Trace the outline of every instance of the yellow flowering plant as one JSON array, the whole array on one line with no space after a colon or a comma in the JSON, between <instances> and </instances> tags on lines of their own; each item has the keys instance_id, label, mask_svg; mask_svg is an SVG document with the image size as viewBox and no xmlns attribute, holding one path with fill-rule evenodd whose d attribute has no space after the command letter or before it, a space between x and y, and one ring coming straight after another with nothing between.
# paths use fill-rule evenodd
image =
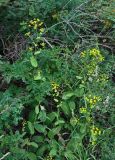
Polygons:
<instances>
[{"instance_id":1,"label":"yellow flowering plant","mask_svg":"<svg viewBox=\"0 0 115 160\"><path fill-rule=\"evenodd\" d=\"M45 31L44 24L39 18L35 18L27 22L23 23L24 31L26 31L25 36L28 40L28 44L29 44L28 50L31 52L39 49L44 49L46 45L46 44L42 37Z\"/></svg>"},{"instance_id":2,"label":"yellow flowering plant","mask_svg":"<svg viewBox=\"0 0 115 160\"><path fill-rule=\"evenodd\" d=\"M115 159L114 142L114 97L113 93L114 87L114 56L113 52L114 46L114 9L113 0L63 0L21 0L17 1L13 0L1 0L7 2L0 2L0 50L1 55L0 58L0 160L68 160L111 160ZM20 28L19 21L23 21Z\"/></svg>"}]
</instances>

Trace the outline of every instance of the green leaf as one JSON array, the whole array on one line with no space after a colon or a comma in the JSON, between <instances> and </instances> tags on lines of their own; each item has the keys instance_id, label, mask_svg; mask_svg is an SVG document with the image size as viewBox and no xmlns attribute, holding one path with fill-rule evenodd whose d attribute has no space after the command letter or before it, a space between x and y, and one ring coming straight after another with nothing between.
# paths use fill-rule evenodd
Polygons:
<instances>
[{"instance_id":1,"label":"green leaf","mask_svg":"<svg viewBox=\"0 0 115 160\"><path fill-rule=\"evenodd\" d=\"M77 76L75 77L80 80L84 77L79 76Z\"/></svg>"},{"instance_id":2,"label":"green leaf","mask_svg":"<svg viewBox=\"0 0 115 160\"><path fill-rule=\"evenodd\" d=\"M28 159L31 160L37 160L37 158L35 154L31 152L29 152L28 155Z\"/></svg>"},{"instance_id":3,"label":"green leaf","mask_svg":"<svg viewBox=\"0 0 115 160\"><path fill-rule=\"evenodd\" d=\"M69 101L68 105L69 105L70 110L73 110L71 111L75 110L75 102L73 101Z\"/></svg>"},{"instance_id":4,"label":"green leaf","mask_svg":"<svg viewBox=\"0 0 115 160\"><path fill-rule=\"evenodd\" d=\"M69 160L74 160L76 158L72 152L71 150L67 150L64 154L65 157Z\"/></svg>"},{"instance_id":5,"label":"green leaf","mask_svg":"<svg viewBox=\"0 0 115 160\"><path fill-rule=\"evenodd\" d=\"M71 98L74 94L74 92L70 92L72 91L68 92L65 92L62 97L63 100L67 100Z\"/></svg>"},{"instance_id":6,"label":"green leaf","mask_svg":"<svg viewBox=\"0 0 115 160\"><path fill-rule=\"evenodd\" d=\"M47 117L51 122L58 116L56 112L51 112L53 113L49 113L47 116Z\"/></svg>"},{"instance_id":7,"label":"green leaf","mask_svg":"<svg viewBox=\"0 0 115 160\"><path fill-rule=\"evenodd\" d=\"M76 97L82 97L84 94L84 88L79 88L77 89L76 89L74 93Z\"/></svg>"},{"instance_id":8,"label":"green leaf","mask_svg":"<svg viewBox=\"0 0 115 160\"><path fill-rule=\"evenodd\" d=\"M44 152L48 149L49 146L46 144L41 145L43 146L39 146L41 147L37 150L36 155L39 156L43 156Z\"/></svg>"},{"instance_id":9,"label":"green leaf","mask_svg":"<svg viewBox=\"0 0 115 160\"><path fill-rule=\"evenodd\" d=\"M80 128L80 132L83 134L86 133L86 125L84 124L85 125L81 124Z\"/></svg>"},{"instance_id":10,"label":"green leaf","mask_svg":"<svg viewBox=\"0 0 115 160\"><path fill-rule=\"evenodd\" d=\"M34 128L33 124L29 121L28 122L28 127L30 131L30 134L33 135L34 133Z\"/></svg>"},{"instance_id":11,"label":"green leaf","mask_svg":"<svg viewBox=\"0 0 115 160\"><path fill-rule=\"evenodd\" d=\"M31 139L34 141L38 143L45 141L44 140L43 136L35 136Z\"/></svg>"},{"instance_id":12,"label":"green leaf","mask_svg":"<svg viewBox=\"0 0 115 160\"><path fill-rule=\"evenodd\" d=\"M55 148L51 149L49 155L52 156L56 156L57 152L57 150L58 149Z\"/></svg>"},{"instance_id":13,"label":"green leaf","mask_svg":"<svg viewBox=\"0 0 115 160\"><path fill-rule=\"evenodd\" d=\"M39 112L39 108L38 104L35 108L35 113L38 114Z\"/></svg>"},{"instance_id":14,"label":"green leaf","mask_svg":"<svg viewBox=\"0 0 115 160\"><path fill-rule=\"evenodd\" d=\"M77 122L78 124L78 119L76 117L72 117L70 120L70 123L73 127L76 126Z\"/></svg>"},{"instance_id":15,"label":"green leaf","mask_svg":"<svg viewBox=\"0 0 115 160\"><path fill-rule=\"evenodd\" d=\"M55 125L64 124L66 122L63 120L59 120L55 122Z\"/></svg>"},{"instance_id":16,"label":"green leaf","mask_svg":"<svg viewBox=\"0 0 115 160\"><path fill-rule=\"evenodd\" d=\"M70 113L69 105L65 102L62 102L60 105L61 109L63 110L64 114L69 115Z\"/></svg>"},{"instance_id":17,"label":"green leaf","mask_svg":"<svg viewBox=\"0 0 115 160\"><path fill-rule=\"evenodd\" d=\"M40 71L38 71L37 75L34 76L34 80L41 80L42 78Z\"/></svg>"},{"instance_id":18,"label":"green leaf","mask_svg":"<svg viewBox=\"0 0 115 160\"><path fill-rule=\"evenodd\" d=\"M34 123L36 115L35 112L35 110L31 110L33 111L29 112L29 121Z\"/></svg>"},{"instance_id":19,"label":"green leaf","mask_svg":"<svg viewBox=\"0 0 115 160\"><path fill-rule=\"evenodd\" d=\"M38 118L39 119L43 122L45 122L47 117L46 116L46 112L43 110L42 112L41 110Z\"/></svg>"},{"instance_id":20,"label":"green leaf","mask_svg":"<svg viewBox=\"0 0 115 160\"><path fill-rule=\"evenodd\" d=\"M48 132L48 137L52 139L52 138L60 132L61 128L61 126L57 126L59 127L54 128Z\"/></svg>"},{"instance_id":21,"label":"green leaf","mask_svg":"<svg viewBox=\"0 0 115 160\"><path fill-rule=\"evenodd\" d=\"M29 145L34 147L37 148L38 148L38 144L34 142L29 142Z\"/></svg>"},{"instance_id":22,"label":"green leaf","mask_svg":"<svg viewBox=\"0 0 115 160\"><path fill-rule=\"evenodd\" d=\"M41 53L41 50L37 51L33 54L36 55L37 55Z\"/></svg>"},{"instance_id":23,"label":"green leaf","mask_svg":"<svg viewBox=\"0 0 115 160\"><path fill-rule=\"evenodd\" d=\"M34 126L37 131L41 133L44 133L46 129L46 126L36 123Z\"/></svg>"},{"instance_id":24,"label":"green leaf","mask_svg":"<svg viewBox=\"0 0 115 160\"><path fill-rule=\"evenodd\" d=\"M31 58L30 56L30 61L32 66L36 68L38 65L36 58L33 56Z\"/></svg>"}]
</instances>

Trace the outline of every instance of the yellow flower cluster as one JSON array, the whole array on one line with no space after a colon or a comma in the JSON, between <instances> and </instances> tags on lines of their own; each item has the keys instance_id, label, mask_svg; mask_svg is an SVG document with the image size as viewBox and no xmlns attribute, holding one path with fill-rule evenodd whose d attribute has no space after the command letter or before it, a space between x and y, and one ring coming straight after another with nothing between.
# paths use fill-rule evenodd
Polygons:
<instances>
[{"instance_id":1,"label":"yellow flower cluster","mask_svg":"<svg viewBox=\"0 0 115 160\"><path fill-rule=\"evenodd\" d=\"M28 36L29 37L31 33L29 32L28 32L24 34L26 35L24 36Z\"/></svg>"},{"instance_id":2,"label":"yellow flower cluster","mask_svg":"<svg viewBox=\"0 0 115 160\"><path fill-rule=\"evenodd\" d=\"M94 73L96 67L96 63L97 62L93 61L91 62L89 63L91 64L87 65L87 67L88 73L86 74L91 75Z\"/></svg>"},{"instance_id":3,"label":"yellow flower cluster","mask_svg":"<svg viewBox=\"0 0 115 160\"><path fill-rule=\"evenodd\" d=\"M82 51L84 52L81 52L81 57L85 57L86 55L86 51Z\"/></svg>"},{"instance_id":4,"label":"yellow flower cluster","mask_svg":"<svg viewBox=\"0 0 115 160\"><path fill-rule=\"evenodd\" d=\"M90 52L90 56L92 56L98 59L99 63L100 62L104 61L104 57L103 57L98 49L94 48L95 49L91 49L89 52Z\"/></svg>"},{"instance_id":5,"label":"yellow flower cluster","mask_svg":"<svg viewBox=\"0 0 115 160\"><path fill-rule=\"evenodd\" d=\"M91 141L92 145L95 145L97 140L97 138L101 133L101 131L98 127L92 126L90 132L91 130Z\"/></svg>"},{"instance_id":6,"label":"yellow flower cluster","mask_svg":"<svg viewBox=\"0 0 115 160\"><path fill-rule=\"evenodd\" d=\"M92 117L88 116L87 118L86 116L86 120L89 122L92 122L93 121Z\"/></svg>"},{"instance_id":7,"label":"yellow flower cluster","mask_svg":"<svg viewBox=\"0 0 115 160\"><path fill-rule=\"evenodd\" d=\"M104 57L103 57L98 49L94 48L88 51L85 51L81 52L81 57L87 57L85 56L90 55L95 61L95 57L98 61L99 62L100 62L104 61ZM89 55L88 53L89 51Z\"/></svg>"},{"instance_id":8,"label":"yellow flower cluster","mask_svg":"<svg viewBox=\"0 0 115 160\"><path fill-rule=\"evenodd\" d=\"M97 127L93 126L91 128L91 134L95 136L100 135L101 134L101 130Z\"/></svg>"},{"instance_id":9,"label":"yellow flower cluster","mask_svg":"<svg viewBox=\"0 0 115 160\"><path fill-rule=\"evenodd\" d=\"M98 77L97 82L101 82L99 81L103 82L107 82L109 78L110 77L106 74L101 74L99 78Z\"/></svg>"},{"instance_id":10,"label":"yellow flower cluster","mask_svg":"<svg viewBox=\"0 0 115 160\"><path fill-rule=\"evenodd\" d=\"M85 97L85 99L90 105L90 107L94 106L95 104L101 100L100 96L94 96L88 95L90 96Z\"/></svg>"},{"instance_id":11,"label":"yellow flower cluster","mask_svg":"<svg viewBox=\"0 0 115 160\"><path fill-rule=\"evenodd\" d=\"M94 48L95 49L91 49L90 51L90 55L95 57L99 55L100 55L100 51Z\"/></svg>"},{"instance_id":12,"label":"yellow flower cluster","mask_svg":"<svg viewBox=\"0 0 115 160\"><path fill-rule=\"evenodd\" d=\"M87 113L87 109L85 107L81 107L80 109L80 113Z\"/></svg>"},{"instance_id":13,"label":"yellow flower cluster","mask_svg":"<svg viewBox=\"0 0 115 160\"><path fill-rule=\"evenodd\" d=\"M37 18L32 19L34 20L30 20L28 26L34 28L35 30L43 25L43 22L39 21L41 20ZM44 32L44 28L40 28L40 32Z\"/></svg>"},{"instance_id":14,"label":"yellow flower cluster","mask_svg":"<svg viewBox=\"0 0 115 160\"><path fill-rule=\"evenodd\" d=\"M53 82L52 82L51 86L52 84L52 89L54 92L58 92L59 86L57 83Z\"/></svg>"},{"instance_id":15,"label":"yellow flower cluster","mask_svg":"<svg viewBox=\"0 0 115 160\"><path fill-rule=\"evenodd\" d=\"M31 47L28 48L29 51L33 51L33 48Z\"/></svg>"},{"instance_id":16,"label":"yellow flower cluster","mask_svg":"<svg viewBox=\"0 0 115 160\"><path fill-rule=\"evenodd\" d=\"M52 83L51 82L52 88L54 99L55 102L59 102L58 98L59 94L59 85L57 83L53 82Z\"/></svg>"},{"instance_id":17,"label":"yellow flower cluster","mask_svg":"<svg viewBox=\"0 0 115 160\"><path fill-rule=\"evenodd\" d=\"M43 40L42 35L43 34L45 30L43 26L45 24L41 21L39 20L41 19L35 18L34 19L29 21L30 22L25 23L26 26L25 26L28 31L29 32L25 33L25 36L30 38L30 41L33 43L29 46L28 50L31 51L33 51L37 46L37 50L38 48L40 49L44 49L44 48L46 45L45 41Z\"/></svg>"},{"instance_id":18,"label":"yellow flower cluster","mask_svg":"<svg viewBox=\"0 0 115 160\"><path fill-rule=\"evenodd\" d=\"M49 156L46 157L45 160L54 160L54 158L53 157L49 155Z\"/></svg>"},{"instance_id":19,"label":"yellow flower cluster","mask_svg":"<svg viewBox=\"0 0 115 160\"><path fill-rule=\"evenodd\" d=\"M32 29L36 30L39 29L39 33L42 34L43 34L44 30L43 26L43 22L41 22L38 18L34 18L34 19L29 21L28 26L29 27ZM31 34L30 30L29 32L25 33L25 36L29 37Z\"/></svg>"}]
</instances>

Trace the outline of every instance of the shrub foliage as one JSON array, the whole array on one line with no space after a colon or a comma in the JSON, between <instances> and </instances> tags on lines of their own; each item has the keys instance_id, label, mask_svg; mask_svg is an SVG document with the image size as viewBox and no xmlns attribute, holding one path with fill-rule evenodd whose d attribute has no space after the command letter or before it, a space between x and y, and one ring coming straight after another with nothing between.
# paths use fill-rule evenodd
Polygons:
<instances>
[{"instance_id":1,"label":"shrub foliage","mask_svg":"<svg viewBox=\"0 0 115 160\"><path fill-rule=\"evenodd\" d=\"M1 29L1 42L0 73L0 78L1 82L0 87L0 159L13 160L89 160L87 159L111 160L115 158L114 143L114 120L115 120L113 103L114 99L113 93L114 89L114 57L113 53L114 25L114 13L113 2L98 0L93 1L75 0L71 1L65 0L54 1L50 0L43 0L21 1L6 1L0 2L0 7L2 11L0 15L1 27L6 28L6 32ZM19 43L13 44L14 39L17 34L22 36L24 41L20 41L24 47L20 49L20 53L16 51L16 47L19 47ZM10 57L11 53L7 51L12 45L14 57L18 55L19 59L15 60ZM8 41L11 45L7 45Z\"/></svg>"}]
</instances>

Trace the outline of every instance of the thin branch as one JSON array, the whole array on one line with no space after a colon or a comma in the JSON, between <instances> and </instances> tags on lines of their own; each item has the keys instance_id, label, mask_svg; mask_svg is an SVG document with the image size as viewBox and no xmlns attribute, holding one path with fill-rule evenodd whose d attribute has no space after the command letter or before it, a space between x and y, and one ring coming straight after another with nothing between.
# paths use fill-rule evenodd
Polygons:
<instances>
[{"instance_id":1,"label":"thin branch","mask_svg":"<svg viewBox=\"0 0 115 160\"><path fill-rule=\"evenodd\" d=\"M0 160L2 160L7 157L10 153L11 152L7 152L4 156L3 154L3 157L0 158Z\"/></svg>"},{"instance_id":2,"label":"thin branch","mask_svg":"<svg viewBox=\"0 0 115 160\"><path fill-rule=\"evenodd\" d=\"M44 37L43 38L44 40L52 49L53 47L49 41Z\"/></svg>"}]
</instances>

